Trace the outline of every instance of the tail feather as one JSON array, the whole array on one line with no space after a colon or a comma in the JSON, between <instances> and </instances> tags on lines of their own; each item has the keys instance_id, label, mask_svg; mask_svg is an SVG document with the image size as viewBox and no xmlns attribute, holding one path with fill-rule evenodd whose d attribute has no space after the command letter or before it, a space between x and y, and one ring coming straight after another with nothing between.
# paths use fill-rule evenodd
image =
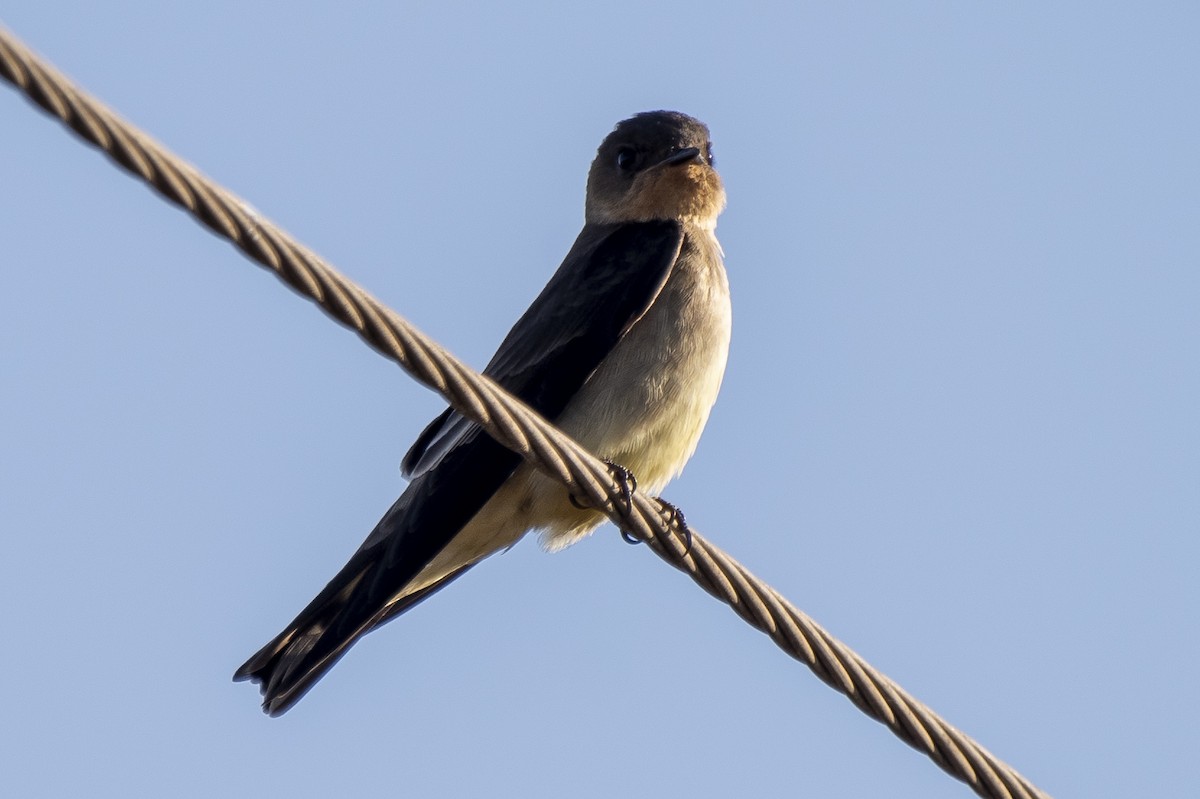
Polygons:
<instances>
[{"instance_id":1,"label":"tail feather","mask_svg":"<svg viewBox=\"0 0 1200 799\"><path fill-rule=\"evenodd\" d=\"M263 710L273 716L283 713L303 695L348 649L369 627L370 617L353 624L347 616L357 603L351 602L354 590L372 568L372 564L355 564L355 557L296 618L287 628L261 649L235 672L234 680L251 680L259 684L264 698ZM350 634L336 634L351 625Z\"/></svg>"},{"instance_id":2,"label":"tail feather","mask_svg":"<svg viewBox=\"0 0 1200 799\"><path fill-rule=\"evenodd\" d=\"M288 627L238 669L233 679L256 681L261 687L264 711L275 717L290 708L361 636L418 604L468 570L478 553L433 584L411 592L408 587L421 571L455 538L517 468L521 458L476 428L440 459L434 467L415 478L344 567Z\"/></svg>"},{"instance_id":3,"label":"tail feather","mask_svg":"<svg viewBox=\"0 0 1200 799\"><path fill-rule=\"evenodd\" d=\"M355 565L353 561L288 627L241 666L234 674L234 681L250 680L259 684L263 697L263 711L273 717L282 715L304 695L349 649L359 638L412 608L466 572L474 563L463 566L434 583L398 599L364 620L355 621L352 616L354 591L372 569L371 564L347 579L343 573Z\"/></svg>"}]
</instances>

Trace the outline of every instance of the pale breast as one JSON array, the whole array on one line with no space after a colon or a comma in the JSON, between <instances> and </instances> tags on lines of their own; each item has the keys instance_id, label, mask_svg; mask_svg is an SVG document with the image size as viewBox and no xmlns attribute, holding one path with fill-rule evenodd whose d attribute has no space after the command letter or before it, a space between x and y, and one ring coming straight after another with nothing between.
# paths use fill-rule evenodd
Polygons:
<instances>
[{"instance_id":1,"label":"pale breast","mask_svg":"<svg viewBox=\"0 0 1200 799\"><path fill-rule=\"evenodd\" d=\"M730 336L731 314L728 284L722 261L720 247L711 231L689 226L681 254L657 300L619 343L560 416L558 425L590 450L632 470L645 490L656 491L677 474L694 450L718 393L725 366Z\"/></svg>"}]
</instances>

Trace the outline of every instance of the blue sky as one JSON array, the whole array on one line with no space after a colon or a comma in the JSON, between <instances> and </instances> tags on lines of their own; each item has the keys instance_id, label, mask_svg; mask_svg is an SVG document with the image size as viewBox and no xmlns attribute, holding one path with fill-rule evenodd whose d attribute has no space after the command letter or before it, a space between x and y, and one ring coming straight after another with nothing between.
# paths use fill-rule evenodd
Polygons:
<instances>
[{"instance_id":1,"label":"blue sky","mask_svg":"<svg viewBox=\"0 0 1200 799\"><path fill-rule=\"evenodd\" d=\"M731 202L719 226L734 295L734 341L723 391L695 459L666 493L698 528L915 695L1058 796L1195 795L1200 532L1200 57L1200 12L1193 5L759 4L428 4L409 6L9 2L1 21L109 105L252 203L468 362L480 367L565 254L581 223L584 176L596 146L616 121L642 109L678 108L709 123ZM648 552L622 543L613 527L554 557L526 541L358 646L285 718L262 717L256 692L229 675L325 585L401 489L399 457L442 402L8 90L0 92L0 226L5 290L0 295L0 601L7 611L0 671L0 774L11 796L421 795L454 796L963 796L969 793Z\"/></svg>"}]
</instances>

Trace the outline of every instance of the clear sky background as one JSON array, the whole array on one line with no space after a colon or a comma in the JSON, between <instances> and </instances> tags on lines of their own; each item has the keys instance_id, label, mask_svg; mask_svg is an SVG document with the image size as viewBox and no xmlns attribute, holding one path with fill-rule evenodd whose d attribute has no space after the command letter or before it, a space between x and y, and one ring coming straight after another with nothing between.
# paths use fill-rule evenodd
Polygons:
<instances>
[{"instance_id":1,"label":"clear sky background","mask_svg":"<svg viewBox=\"0 0 1200 799\"><path fill-rule=\"evenodd\" d=\"M734 296L734 341L723 391L695 459L666 493L693 524L902 685L1057 797L1196 796L1200 582L1200 10L1192 3L1100 4L476 4L52 3L15 0L2 9L3 23L99 97L292 232L469 363L480 367L565 254L581 223L585 170L614 122L642 109L681 109L709 123L731 203L719 226ZM0 792L7 796L963 797L971 794L650 553L622 542L611 525L559 556L526 541L358 646L285 718L266 719L251 685L230 683L232 670L290 620L339 568L402 488L399 458L442 401L6 88L0 92L0 601Z\"/></svg>"}]
</instances>

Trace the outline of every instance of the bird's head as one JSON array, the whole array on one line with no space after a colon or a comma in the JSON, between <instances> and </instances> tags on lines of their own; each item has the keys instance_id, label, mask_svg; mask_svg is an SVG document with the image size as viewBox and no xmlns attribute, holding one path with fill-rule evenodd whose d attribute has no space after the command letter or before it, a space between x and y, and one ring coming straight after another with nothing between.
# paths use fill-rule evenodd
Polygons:
<instances>
[{"instance_id":1,"label":"bird's head","mask_svg":"<svg viewBox=\"0 0 1200 799\"><path fill-rule=\"evenodd\" d=\"M713 153L708 128L696 119L678 112L655 111L642 113L619 123L601 144L589 172L585 216L587 223L616 223L658 220L676 220L712 230L725 204L725 192L719 176L713 166Z\"/></svg>"}]
</instances>

